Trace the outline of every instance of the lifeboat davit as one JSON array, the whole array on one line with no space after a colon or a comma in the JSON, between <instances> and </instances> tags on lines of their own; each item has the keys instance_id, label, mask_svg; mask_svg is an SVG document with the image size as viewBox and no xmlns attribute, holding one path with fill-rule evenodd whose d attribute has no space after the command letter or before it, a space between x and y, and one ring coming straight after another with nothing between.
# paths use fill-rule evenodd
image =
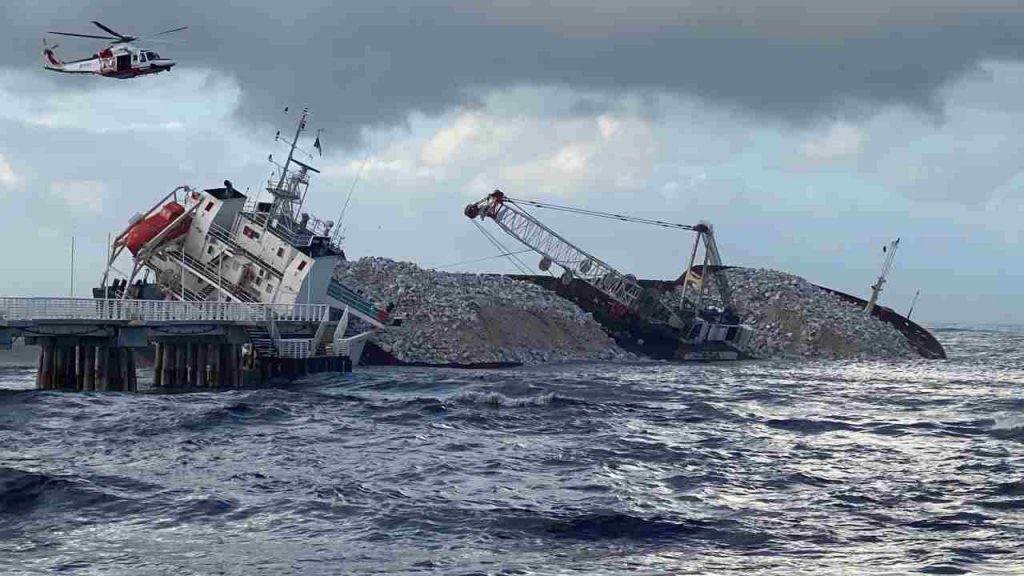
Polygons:
<instances>
[{"instance_id":1,"label":"lifeboat davit","mask_svg":"<svg viewBox=\"0 0 1024 576\"><path fill-rule=\"evenodd\" d=\"M124 245L130 250L133 255L137 255L139 249L154 238L186 212L184 206L173 201L164 205L156 214L142 220L130 228L125 236ZM168 241L181 236L189 230L191 223L191 216L182 220L174 229L164 236L163 241Z\"/></svg>"}]
</instances>

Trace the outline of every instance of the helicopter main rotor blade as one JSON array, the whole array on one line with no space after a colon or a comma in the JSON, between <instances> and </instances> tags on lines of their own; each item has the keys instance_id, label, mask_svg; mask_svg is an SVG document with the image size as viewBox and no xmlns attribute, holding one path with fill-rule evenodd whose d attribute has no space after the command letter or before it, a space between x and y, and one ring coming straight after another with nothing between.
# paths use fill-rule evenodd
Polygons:
<instances>
[{"instance_id":1,"label":"helicopter main rotor blade","mask_svg":"<svg viewBox=\"0 0 1024 576\"><path fill-rule=\"evenodd\" d=\"M187 26L184 26L168 30L167 30L153 34L150 37L163 35L168 34L175 32L186 30L190 27Z\"/></svg>"},{"instance_id":2,"label":"helicopter main rotor blade","mask_svg":"<svg viewBox=\"0 0 1024 576\"><path fill-rule=\"evenodd\" d=\"M117 32L97 21L92 21L92 23L101 29L118 38L125 41L130 41L133 37L123 35Z\"/></svg>"},{"instance_id":3,"label":"helicopter main rotor blade","mask_svg":"<svg viewBox=\"0 0 1024 576\"><path fill-rule=\"evenodd\" d=\"M69 33L52 31L48 31L49 34L61 35L66 36L86 38L108 40L118 40L121 39L117 37L105 36L92 35L73 33Z\"/></svg>"}]
</instances>

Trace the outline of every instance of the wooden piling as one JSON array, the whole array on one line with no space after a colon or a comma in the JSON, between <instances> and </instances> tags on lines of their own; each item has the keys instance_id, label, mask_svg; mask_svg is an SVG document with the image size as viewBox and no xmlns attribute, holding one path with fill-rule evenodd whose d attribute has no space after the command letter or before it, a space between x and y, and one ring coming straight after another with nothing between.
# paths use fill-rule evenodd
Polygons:
<instances>
[{"instance_id":1,"label":"wooden piling","mask_svg":"<svg viewBox=\"0 0 1024 576\"><path fill-rule=\"evenodd\" d=\"M73 359L72 363L73 365L73 388L76 390L80 390L84 389L83 380L84 363L82 346L74 346L70 348Z\"/></svg>"},{"instance_id":2,"label":"wooden piling","mask_svg":"<svg viewBox=\"0 0 1024 576\"><path fill-rule=\"evenodd\" d=\"M136 362L134 349L129 348L124 352L126 352L128 368L128 384L127 391L133 392L137 392L138 388Z\"/></svg>"},{"instance_id":3,"label":"wooden piling","mask_svg":"<svg viewBox=\"0 0 1024 576\"><path fill-rule=\"evenodd\" d=\"M154 345L154 362L153 383L154 387L158 387L162 386L163 366L164 359L163 357L164 347L157 341Z\"/></svg>"},{"instance_id":4,"label":"wooden piling","mask_svg":"<svg viewBox=\"0 0 1024 576\"><path fill-rule=\"evenodd\" d=\"M186 367L187 363L187 350L185 345L179 344L174 344L177 351L175 357L175 386L180 387L187 387L188 384L187 371Z\"/></svg>"},{"instance_id":5,"label":"wooden piling","mask_svg":"<svg viewBox=\"0 0 1024 576\"><path fill-rule=\"evenodd\" d=\"M109 368L108 364L109 358L109 348L105 345L97 346L95 383L94 388L99 391L105 391L109 389Z\"/></svg>"},{"instance_id":6,"label":"wooden piling","mask_svg":"<svg viewBox=\"0 0 1024 576\"><path fill-rule=\"evenodd\" d=\"M62 346L54 346L54 363L55 367L51 387L51 389L61 389L65 386L65 382L67 369L67 359L66 348Z\"/></svg>"},{"instance_id":7,"label":"wooden piling","mask_svg":"<svg viewBox=\"0 0 1024 576\"><path fill-rule=\"evenodd\" d=\"M40 367L37 379L37 388L43 390L51 390L53 386L54 358L54 345L44 344L42 350L40 357Z\"/></svg>"},{"instance_id":8,"label":"wooden piling","mask_svg":"<svg viewBox=\"0 0 1024 576\"><path fill-rule=\"evenodd\" d=\"M187 385L192 387L196 386L196 370L195 366L196 360L196 344L189 342L183 345L185 356L185 376L184 380Z\"/></svg>"},{"instance_id":9,"label":"wooden piling","mask_svg":"<svg viewBox=\"0 0 1024 576\"><path fill-rule=\"evenodd\" d=\"M124 384L123 379L126 371L124 366L122 348L110 347L109 352L111 357L108 363L108 371L111 378L110 390L116 392L123 391Z\"/></svg>"},{"instance_id":10,"label":"wooden piling","mask_svg":"<svg viewBox=\"0 0 1024 576\"><path fill-rule=\"evenodd\" d=\"M241 346L237 345L232 345L232 371L233 375L232 380L232 386L236 388L240 388L242 384L241 371L242 365L241 350Z\"/></svg>"},{"instance_id":11,"label":"wooden piling","mask_svg":"<svg viewBox=\"0 0 1024 576\"><path fill-rule=\"evenodd\" d=\"M123 369L121 361L120 349L115 347L108 347L107 350L108 359L107 364L107 382L106 391L121 391L121 377L123 373Z\"/></svg>"},{"instance_id":12,"label":"wooden piling","mask_svg":"<svg viewBox=\"0 0 1024 576\"><path fill-rule=\"evenodd\" d=\"M219 353L221 360L221 379L219 386L227 388L232 386L233 377L232 372L232 363L231 344L223 344L219 346Z\"/></svg>"},{"instance_id":13,"label":"wooden piling","mask_svg":"<svg viewBox=\"0 0 1024 576\"><path fill-rule=\"evenodd\" d=\"M208 367L208 346L204 344L199 344L196 348L196 376L197 386L202 387L209 386L208 376L209 372Z\"/></svg>"},{"instance_id":14,"label":"wooden piling","mask_svg":"<svg viewBox=\"0 0 1024 576\"><path fill-rule=\"evenodd\" d=\"M206 362L205 363L205 379L207 386L214 387L216 386L216 382L213 371L213 359L211 355L211 348L208 346L204 346Z\"/></svg>"},{"instance_id":15,"label":"wooden piling","mask_svg":"<svg viewBox=\"0 0 1024 576\"><path fill-rule=\"evenodd\" d=\"M70 390L77 390L76 373L76 346L67 346L65 350L66 359L65 370L64 388Z\"/></svg>"},{"instance_id":16,"label":"wooden piling","mask_svg":"<svg viewBox=\"0 0 1024 576\"><path fill-rule=\"evenodd\" d=\"M163 373L162 380L163 387L172 387L176 386L176 367L177 345L170 343L166 343L161 346L164 350L164 357L162 369Z\"/></svg>"},{"instance_id":17,"label":"wooden piling","mask_svg":"<svg viewBox=\"0 0 1024 576\"><path fill-rule=\"evenodd\" d=\"M83 346L84 350L83 355L84 366L83 371L83 390L90 391L95 390L95 355L96 357L95 347L91 345Z\"/></svg>"}]
</instances>

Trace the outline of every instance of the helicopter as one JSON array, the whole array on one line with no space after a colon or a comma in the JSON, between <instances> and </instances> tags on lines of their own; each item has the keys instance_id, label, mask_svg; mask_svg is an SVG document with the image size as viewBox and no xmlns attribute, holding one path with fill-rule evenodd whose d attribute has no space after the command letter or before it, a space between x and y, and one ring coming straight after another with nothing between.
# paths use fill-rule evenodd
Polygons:
<instances>
[{"instance_id":1,"label":"helicopter","mask_svg":"<svg viewBox=\"0 0 1024 576\"><path fill-rule=\"evenodd\" d=\"M173 60L165 58L150 50L138 47L132 43L141 38L119 33L97 21L91 22L109 35L105 36L62 32L48 32L52 34L74 37L98 39L111 41L108 46L90 57L71 61L63 61L56 54L57 45L50 46L43 38L44 68L52 71L75 74L94 74L111 78L126 79L170 70L177 63ZM154 34L147 38L152 38L188 29L187 25Z\"/></svg>"}]
</instances>

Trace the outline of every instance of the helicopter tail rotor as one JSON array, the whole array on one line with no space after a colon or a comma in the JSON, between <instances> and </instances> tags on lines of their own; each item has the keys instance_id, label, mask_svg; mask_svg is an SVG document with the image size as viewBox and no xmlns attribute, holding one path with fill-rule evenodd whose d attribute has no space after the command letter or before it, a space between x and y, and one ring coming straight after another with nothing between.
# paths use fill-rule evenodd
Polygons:
<instances>
[{"instance_id":1,"label":"helicopter tail rotor","mask_svg":"<svg viewBox=\"0 0 1024 576\"><path fill-rule=\"evenodd\" d=\"M60 46L58 45L49 46L45 38L43 38L43 49L42 53L45 59L46 67L55 68L59 69L63 67L64 63L56 56L55 51Z\"/></svg>"}]
</instances>

